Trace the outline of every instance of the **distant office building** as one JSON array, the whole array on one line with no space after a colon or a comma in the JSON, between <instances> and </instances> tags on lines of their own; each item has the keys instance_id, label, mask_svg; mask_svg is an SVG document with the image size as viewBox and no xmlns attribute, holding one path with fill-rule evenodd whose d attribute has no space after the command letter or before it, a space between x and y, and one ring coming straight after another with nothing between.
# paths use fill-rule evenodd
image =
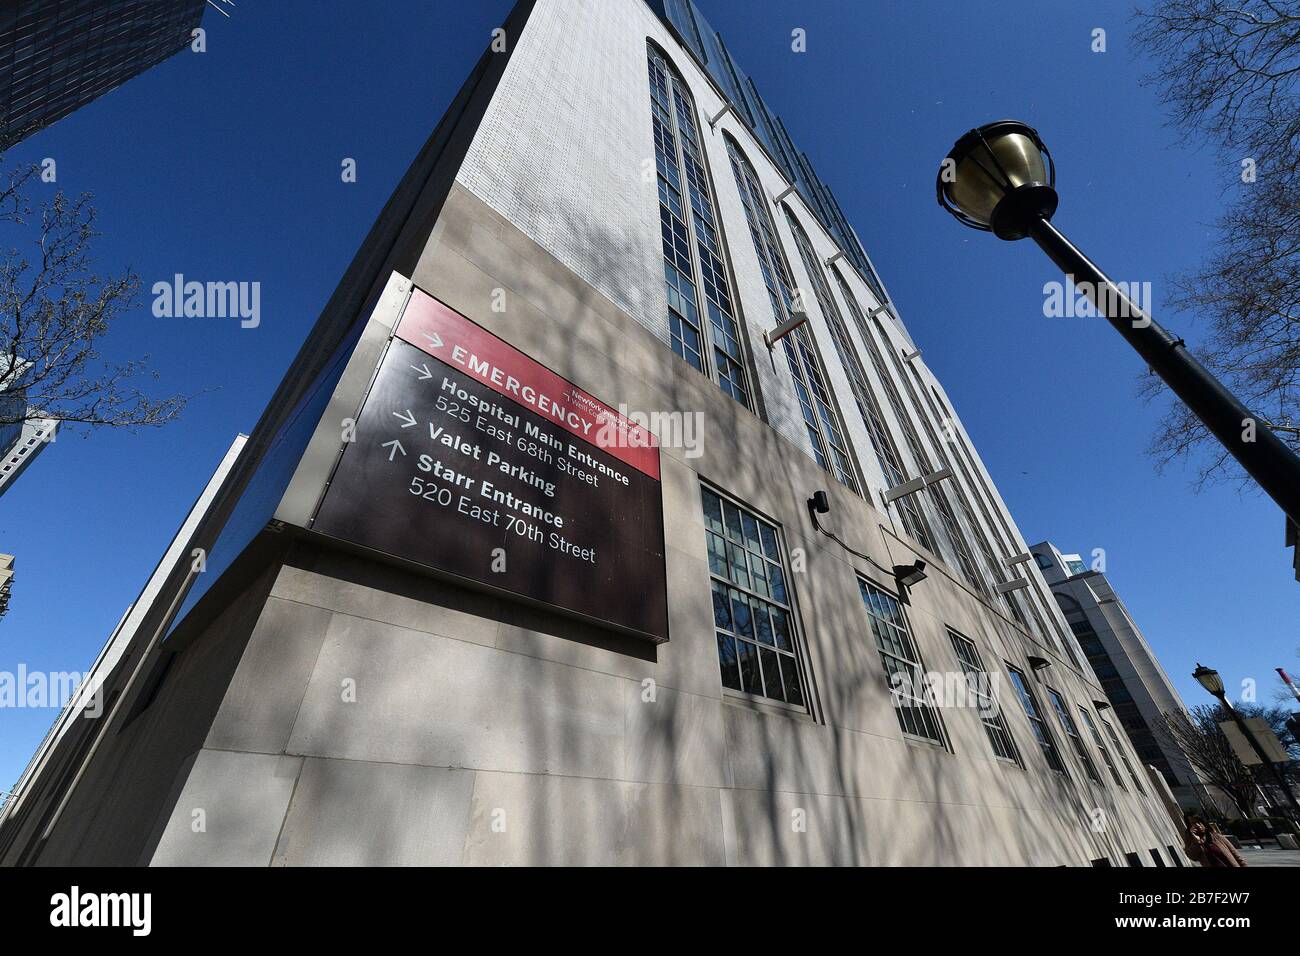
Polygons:
<instances>
[{"instance_id":1,"label":"distant office building","mask_svg":"<svg viewBox=\"0 0 1300 956\"><path fill-rule=\"evenodd\" d=\"M14 574L14 555L0 554L0 619L8 612L12 588L12 582Z\"/></svg>"},{"instance_id":2,"label":"distant office building","mask_svg":"<svg viewBox=\"0 0 1300 956\"><path fill-rule=\"evenodd\" d=\"M0 149L5 149L126 82L185 47L202 18L206 0L10 0L0 6Z\"/></svg>"},{"instance_id":3,"label":"distant office building","mask_svg":"<svg viewBox=\"0 0 1300 956\"><path fill-rule=\"evenodd\" d=\"M1099 680L1116 715L1143 761L1155 767L1164 777L1182 806L1193 809L1207 798L1206 785L1183 752L1163 731L1163 714L1186 712L1186 707L1130 614L1102 571L1091 571L1079 554L1064 554L1048 540L1030 548L1036 561Z\"/></svg>"},{"instance_id":4,"label":"distant office building","mask_svg":"<svg viewBox=\"0 0 1300 956\"><path fill-rule=\"evenodd\" d=\"M19 359L19 372L13 376L5 374L9 366L6 359L0 359L4 363L0 370L0 497L6 491L39 453L56 438L59 425L58 421L40 415L28 406L24 380L31 363Z\"/></svg>"},{"instance_id":5,"label":"distant office building","mask_svg":"<svg viewBox=\"0 0 1300 956\"><path fill-rule=\"evenodd\" d=\"M1028 546L833 195L695 6L685 0L521 0L504 26L505 47L484 55L388 202L228 475L103 682L108 716L47 749L0 828L0 864L656 864L1085 865L1093 859L1182 861L1162 778L1146 773L1119 725L1093 704L1104 694L1036 567L1016 561Z\"/></svg>"},{"instance_id":6,"label":"distant office building","mask_svg":"<svg viewBox=\"0 0 1300 956\"><path fill-rule=\"evenodd\" d=\"M55 439L59 425L55 419L40 418L27 421L22 424L15 441L3 452L4 456L0 461L0 497L4 494L17 478L31 463L37 455Z\"/></svg>"}]
</instances>

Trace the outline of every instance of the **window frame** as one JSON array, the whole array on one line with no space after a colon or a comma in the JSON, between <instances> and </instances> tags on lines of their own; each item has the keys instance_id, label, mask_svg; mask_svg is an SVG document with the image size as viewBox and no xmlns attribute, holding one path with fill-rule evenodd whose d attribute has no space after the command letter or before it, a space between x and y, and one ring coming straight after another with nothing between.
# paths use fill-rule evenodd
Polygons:
<instances>
[{"instance_id":1,"label":"window frame","mask_svg":"<svg viewBox=\"0 0 1300 956\"><path fill-rule=\"evenodd\" d=\"M1031 732L1045 757L1050 770L1066 779L1071 779L1062 756L1028 680L1026 672L1008 662L1003 661L1022 704L1022 709L1031 728Z\"/></svg>"},{"instance_id":2,"label":"window frame","mask_svg":"<svg viewBox=\"0 0 1300 956\"><path fill-rule=\"evenodd\" d=\"M768 648L779 657L793 658L797 670L796 677L803 702L799 704L747 690L730 687L724 681L722 655L718 650L719 680L724 698L778 709L791 715L814 716L814 686L804 630L801 624L783 529L779 523L707 481L700 480L700 512L703 525L709 574L711 622L716 648L719 633L727 633L733 641L744 640L759 649L759 670L762 678L761 651ZM710 526L704 496L712 494L723 506L724 546L733 544L726 534L726 505L740 512L744 537L743 518L746 514L772 530L778 560L772 562L760 537L761 558L777 564L783 577L787 601L783 603L771 596L714 571L709 536L718 534ZM788 652L753 638L747 638L732 629L719 627L713 596L717 585L740 592L751 606L755 600L777 607L786 613L792 650ZM747 573L752 581L748 555L758 553L746 550ZM727 563L730 564L731 547L726 547ZM728 594L728 615L733 615Z\"/></svg>"},{"instance_id":3,"label":"window frame","mask_svg":"<svg viewBox=\"0 0 1300 956\"><path fill-rule=\"evenodd\" d=\"M1119 754L1121 760L1124 764L1127 772L1134 785L1136 791L1145 797L1147 793L1138 775L1135 771L1113 725L1099 713L1098 718L1106 729L1107 733Z\"/></svg>"},{"instance_id":4,"label":"window frame","mask_svg":"<svg viewBox=\"0 0 1300 956\"><path fill-rule=\"evenodd\" d=\"M1050 686L1046 686L1047 693L1057 714L1058 721L1084 769L1086 777L1099 786L1104 786L1100 773L1090 755L1069 711L1068 704L1062 694Z\"/></svg>"},{"instance_id":5,"label":"window frame","mask_svg":"<svg viewBox=\"0 0 1300 956\"><path fill-rule=\"evenodd\" d=\"M860 356L850 334L810 236L788 201L777 204L777 208L783 213L801 262L812 286L811 290L826 323L834 348L849 384L866 432L888 481L897 485L907 480L907 475L880 410ZM933 551L934 546L924 519L917 513L917 526L907 525L908 530L927 549ZM910 499L904 498L896 502L902 512L911 504ZM796 284L795 290L801 297L806 313L807 298ZM887 465L896 464L897 478L891 477Z\"/></svg>"},{"instance_id":6,"label":"window frame","mask_svg":"<svg viewBox=\"0 0 1300 956\"><path fill-rule=\"evenodd\" d=\"M693 318L674 305L674 298L687 299L680 287L665 275L670 350L712 381L722 392L747 409L757 414L758 404L749 349L714 180L709 164L694 94L668 54L647 36L647 80L656 165L656 193L661 229L681 225L691 272L683 278L692 285L691 301L687 303L694 314ZM672 141L674 170L678 183L666 182L676 193L679 211L664 201L662 159L657 125L663 125L655 83L650 74L657 69L657 61L662 63L668 104L665 110L672 126L664 131ZM704 221L713 230L713 247L701 236L699 223L702 217L694 202L699 190L692 181L687 158L699 168L701 184L712 222ZM690 326L697 338L697 348L689 349L683 337L673 331L673 317ZM665 265L681 274L680 247L671 258L662 247L659 254ZM706 281L705 250L718 264L709 270L712 284L727 301L723 304L710 290L710 281ZM740 382L733 384L730 376L724 376L719 351L736 367ZM690 142L698 156L689 153L682 125L684 118L692 123ZM718 335L735 341L735 355L718 345ZM711 315L716 308L730 328L720 330ZM699 353L700 367L683 353L691 351ZM677 338L682 340L682 352L674 345ZM662 222L666 213L673 223ZM661 231L661 245L666 241Z\"/></svg>"},{"instance_id":7,"label":"window frame","mask_svg":"<svg viewBox=\"0 0 1300 956\"><path fill-rule=\"evenodd\" d=\"M856 573L859 595L868 618L869 631L882 662L885 685L892 702L896 701L898 692L891 682L892 675L897 672L890 668L891 659L917 671L923 696L912 695L911 699L920 703L914 708L901 707L893 703L900 730L906 740L952 753L951 743L938 706L933 700L929 684L923 679L928 672L904 604L896 594L861 573ZM878 620L886 627L900 630L913 659L909 660L896 652L888 650L873 623ZM901 626L874 612L866 592L869 588L893 603L902 622ZM933 723L937 736L933 737L909 730L904 716L914 710L929 716Z\"/></svg>"},{"instance_id":8,"label":"window frame","mask_svg":"<svg viewBox=\"0 0 1300 956\"><path fill-rule=\"evenodd\" d=\"M817 465L854 493L862 497L865 485L836 396L828 383L825 368L809 324L805 322L780 340L791 374L791 382L802 417L809 449ZM724 132L724 141L737 192L768 296L774 323L777 327L790 319L798 289L794 282L787 255L758 173L745 151L732 135Z\"/></svg>"},{"instance_id":9,"label":"window frame","mask_svg":"<svg viewBox=\"0 0 1300 956\"><path fill-rule=\"evenodd\" d=\"M979 697L987 697L993 704L994 716L990 718L977 711L977 716L984 726L995 760L1025 769L1018 747L1005 718L1000 700L994 695L990 687L989 694L982 694L972 687L972 693ZM981 674L987 678L991 678L977 646L973 640L949 626L946 629L958 661L964 673L977 678ZM1003 736L1010 751L1010 757L997 752L996 736L995 731ZM968 662L962 655L962 648L968 649L974 660Z\"/></svg>"},{"instance_id":10,"label":"window frame","mask_svg":"<svg viewBox=\"0 0 1300 956\"><path fill-rule=\"evenodd\" d=\"M1127 792L1127 788L1106 746L1101 733L1093 719L1092 715L1084 705L1079 704L1078 708L1094 740L1096 746L1102 757L1104 763L1110 772L1116 784L1122 791Z\"/></svg>"}]
</instances>

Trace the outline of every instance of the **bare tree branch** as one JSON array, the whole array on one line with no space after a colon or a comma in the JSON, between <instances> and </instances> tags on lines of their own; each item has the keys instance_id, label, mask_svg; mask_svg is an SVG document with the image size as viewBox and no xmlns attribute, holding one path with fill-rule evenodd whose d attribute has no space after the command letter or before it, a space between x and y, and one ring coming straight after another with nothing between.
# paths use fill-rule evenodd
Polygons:
<instances>
[{"instance_id":1,"label":"bare tree branch","mask_svg":"<svg viewBox=\"0 0 1300 956\"><path fill-rule=\"evenodd\" d=\"M117 320L136 305L140 289L140 278L130 271L114 276L101 276L92 269L91 247L98 234L94 229L96 214L89 194L72 199L61 192L35 209L26 197L26 188L41 171L34 166L11 171L0 183L0 233L13 243L0 251L0 428L49 417L71 425L129 427L161 425L177 417L188 400L182 396L153 398L136 384L143 378L158 376L149 371L148 356L118 362L106 361L97 348Z\"/></svg>"},{"instance_id":2,"label":"bare tree branch","mask_svg":"<svg viewBox=\"0 0 1300 956\"><path fill-rule=\"evenodd\" d=\"M1156 65L1148 79L1171 112L1171 125L1189 139L1197 134L1208 135L1234 179L1229 206L1218 222L1219 248L1201 268L1174 278L1170 306L1208 321L1208 332L1196 355L1265 421L1282 426L1277 435L1300 452L1300 410L1297 377L1300 373L1300 8L1267 0L1157 0L1136 14L1136 37L1142 53ZM1159 468L1184 461L1196 464L1199 485L1225 480L1249 484L1243 471L1181 403L1173 403L1158 425L1149 449ZM1138 392L1149 399L1164 392L1158 378L1141 379Z\"/></svg>"},{"instance_id":3,"label":"bare tree branch","mask_svg":"<svg viewBox=\"0 0 1300 956\"><path fill-rule=\"evenodd\" d=\"M1229 796L1243 815L1250 818L1255 800L1256 786L1252 775L1239 761L1218 724L1224 717L1216 705L1200 705L1187 712L1165 713L1163 727L1156 728L1157 732L1181 750L1204 780Z\"/></svg>"}]
</instances>

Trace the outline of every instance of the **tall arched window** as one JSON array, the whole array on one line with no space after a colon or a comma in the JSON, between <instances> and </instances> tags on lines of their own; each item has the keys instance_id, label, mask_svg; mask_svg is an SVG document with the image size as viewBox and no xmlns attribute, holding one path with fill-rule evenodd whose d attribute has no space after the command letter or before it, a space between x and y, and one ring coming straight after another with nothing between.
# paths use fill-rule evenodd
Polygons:
<instances>
[{"instance_id":1,"label":"tall arched window","mask_svg":"<svg viewBox=\"0 0 1300 956\"><path fill-rule=\"evenodd\" d=\"M1010 527L994 502L993 494L976 467L975 461L960 432L955 428L952 413L932 386L927 389L918 370L912 365L911 375L934 420L943 424L953 450L952 459L964 484L968 488L983 519L993 543L1000 546L1004 564L1020 550ZM1076 645L1060 628L1056 620L1045 607L1041 613L1037 601L1043 599L1039 591L1039 579L1029 573L1030 588L1006 593L1002 597L1013 618L1028 630L1032 629L1024 611L1032 618L1040 640L1050 639L1055 647L1065 653L1080 671L1086 673L1075 649ZM989 539L976 530L977 540L983 550L987 549ZM889 342L880 327L880 335L885 342Z\"/></svg>"},{"instance_id":2,"label":"tall arched window","mask_svg":"<svg viewBox=\"0 0 1300 956\"><path fill-rule=\"evenodd\" d=\"M1003 573L994 554L979 525L954 470L952 479L930 487L936 507L958 557L960 567L971 586L989 596L989 583L997 584L1003 579ZM951 463L934 422L927 416L917 393L907 375L902 359L892 347L880 320L873 317L872 326L879 338L879 349L875 340L869 340L874 355L881 350L889 354L893 371L904 387L910 406L934 450L939 468L951 467ZM954 501L960 509L984 563L984 577L980 573L965 530L959 522L952 506ZM1009 594L1003 594L1004 599L1013 617L1023 622L1016 604ZM845 283L846 295L852 294ZM894 400L901 400L896 392ZM927 462L922 469L931 467Z\"/></svg>"},{"instance_id":3,"label":"tall arched window","mask_svg":"<svg viewBox=\"0 0 1300 956\"><path fill-rule=\"evenodd\" d=\"M648 62L671 349L696 369L715 378L722 390L747 407L751 407L740 339L710 183L696 123L694 102L683 80L656 47L648 45ZM699 289L702 285L708 325L707 337L699 312Z\"/></svg>"},{"instance_id":4,"label":"tall arched window","mask_svg":"<svg viewBox=\"0 0 1300 956\"><path fill-rule=\"evenodd\" d=\"M921 476L933 473L936 469L927 450L914 426L907 406L900 394L854 294L839 270L833 268L842 295L854 320L885 394ZM987 585L981 577L965 536L949 500L949 489L940 483L928 487L925 491L939 516L948 539L949 559L961 572L971 586L980 591L987 591ZM911 508L919 508L919 495L902 498L899 502L912 501ZM937 450L941 448L931 435L932 442Z\"/></svg>"},{"instance_id":5,"label":"tall arched window","mask_svg":"<svg viewBox=\"0 0 1300 956\"><path fill-rule=\"evenodd\" d=\"M890 487L904 483L908 479L896 446L887 428L864 369L827 282L820 263L807 234L788 206L782 206L810 281L813 293L828 324L834 345L847 374L867 431L877 455L878 462ZM913 495L896 500L905 527L922 545L932 551L936 550L930 528Z\"/></svg>"},{"instance_id":6,"label":"tall arched window","mask_svg":"<svg viewBox=\"0 0 1300 956\"><path fill-rule=\"evenodd\" d=\"M858 486L843 430L831 399L824 374L806 323L782 339L813 454L818 463L847 487L858 493ZM753 168L730 136L726 140L732 166L772 308L775 326L790 319L795 299L794 286L768 210L766 197Z\"/></svg>"}]
</instances>

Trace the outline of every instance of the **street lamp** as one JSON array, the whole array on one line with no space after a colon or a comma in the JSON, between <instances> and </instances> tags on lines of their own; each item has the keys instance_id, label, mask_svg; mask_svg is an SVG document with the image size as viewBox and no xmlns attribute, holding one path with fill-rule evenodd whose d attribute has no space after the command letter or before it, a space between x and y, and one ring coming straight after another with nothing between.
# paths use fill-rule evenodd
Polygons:
<instances>
[{"instance_id":1,"label":"street lamp","mask_svg":"<svg viewBox=\"0 0 1300 956\"><path fill-rule=\"evenodd\" d=\"M1209 693L1218 700L1220 707L1229 714L1262 762L1266 766L1289 803L1293 812L1300 820L1300 806L1285 779L1274 762L1267 755L1264 749L1240 713L1227 699L1223 680L1217 671L1205 667L1198 662L1197 667L1192 676Z\"/></svg>"},{"instance_id":2,"label":"street lamp","mask_svg":"<svg viewBox=\"0 0 1300 956\"><path fill-rule=\"evenodd\" d=\"M1300 459L1277 437L1262 418L1254 415L1189 353L1182 339L1172 336L1139 308L1093 263L1050 223L1058 205L1053 159L1036 130L1023 123L1005 119L970 131L958 140L940 168L936 188L939 204L966 226L991 232L1003 240L1033 239L1198 418L1284 511L1292 525L1300 525Z\"/></svg>"},{"instance_id":3,"label":"street lamp","mask_svg":"<svg viewBox=\"0 0 1300 956\"><path fill-rule=\"evenodd\" d=\"M996 235L1005 240L1021 239L1028 234L1028 226L1035 219L1050 219L1058 207L1054 164L1047 148L1034 129L1018 121L1002 120L970 131L959 139L941 168L938 187L939 202L964 224Z\"/></svg>"},{"instance_id":4,"label":"street lamp","mask_svg":"<svg viewBox=\"0 0 1300 956\"><path fill-rule=\"evenodd\" d=\"M1226 704L1225 686L1218 672L1210 668L1206 668L1198 662L1197 668L1191 676L1210 694Z\"/></svg>"}]
</instances>

